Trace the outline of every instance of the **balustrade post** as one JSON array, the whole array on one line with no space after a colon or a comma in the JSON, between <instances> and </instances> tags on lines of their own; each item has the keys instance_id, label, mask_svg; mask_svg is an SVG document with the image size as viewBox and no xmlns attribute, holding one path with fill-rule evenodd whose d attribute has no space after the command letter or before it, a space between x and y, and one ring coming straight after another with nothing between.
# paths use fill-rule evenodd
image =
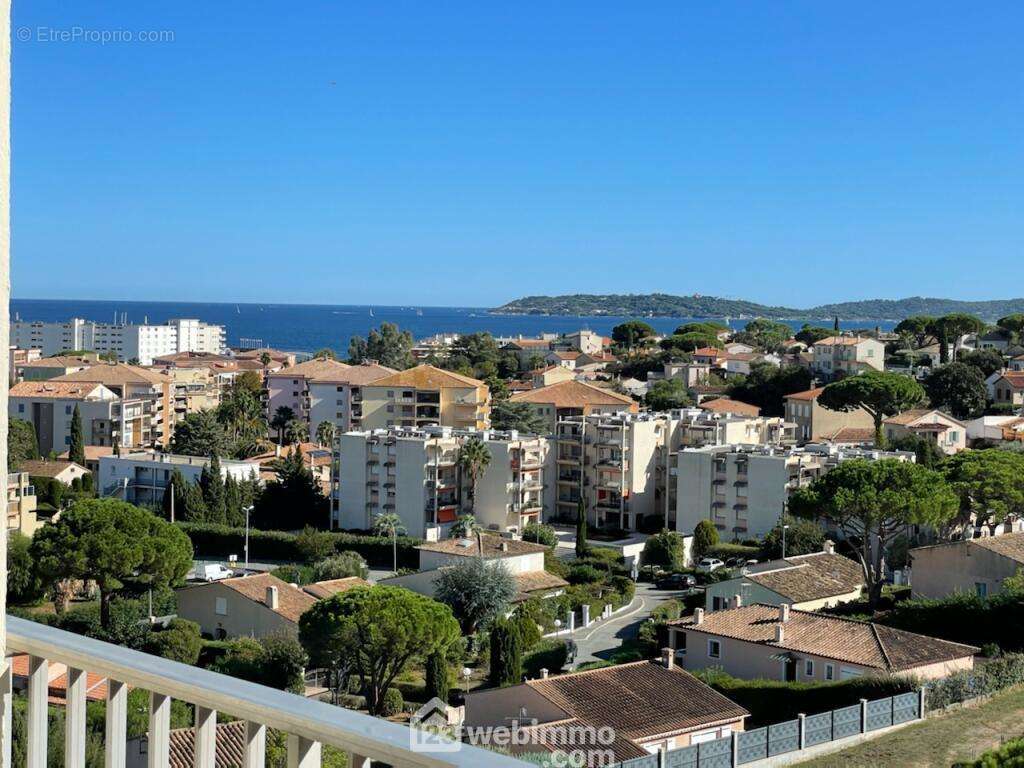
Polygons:
<instances>
[{"instance_id":1,"label":"balustrade post","mask_svg":"<svg viewBox=\"0 0 1024 768\"><path fill-rule=\"evenodd\" d=\"M67 671L65 735L65 767L72 768L85 765L86 719L86 697L87 675L84 670L69 667Z\"/></svg>"},{"instance_id":2,"label":"balustrade post","mask_svg":"<svg viewBox=\"0 0 1024 768\"><path fill-rule=\"evenodd\" d=\"M169 768L170 740L169 742L171 697L157 692L150 692L150 699L148 758L148 768Z\"/></svg>"},{"instance_id":3,"label":"balustrade post","mask_svg":"<svg viewBox=\"0 0 1024 768\"><path fill-rule=\"evenodd\" d=\"M31 656L29 660L27 723L27 757L26 764L27 768L47 768L48 709L49 665L47 659Z\"/></svg>"},{"instance_id":4,"label":"balustrade post","mask_svg":"<svg viewBox=\"0 0 1024 768\"><path fill-rule=\"evenodd\" d=\"M321 768L321 743L295 735L289 733L288 740L288 768Z\"/></svg>"},{"instance_id":5,"label":"balustrade post","mask_svg":"<svg viewBox=\"0 0 1024 768\"><path fill-rule=\"evenodd\" d=\"M265 768L265 751L266 729L264 725L247 720L245 734L244 757L244 768Z\"/></svg>"},{"instance_id":6,"label":"balustrade post","mask_svg":"<svg viewBox=\"0 0 1024 768\"><path fill-rule=\"evenodd\" d=\"M108 679L107 683L106 714L106 723L105 768L125 768L126 761L127 719L127 685L119 681Z\"/></svg>"},{"instance_id":7,"label":"balustrade post","mask_svg":"<svg viewBox=\"0 0 1024 768\"><path fill-rule=\"evenodd\" d=\"M216 760L217 714L215 710L204 707L197 706L195 715L194 756L194 768L215 768Z\"/></svg>"}]
</instances>

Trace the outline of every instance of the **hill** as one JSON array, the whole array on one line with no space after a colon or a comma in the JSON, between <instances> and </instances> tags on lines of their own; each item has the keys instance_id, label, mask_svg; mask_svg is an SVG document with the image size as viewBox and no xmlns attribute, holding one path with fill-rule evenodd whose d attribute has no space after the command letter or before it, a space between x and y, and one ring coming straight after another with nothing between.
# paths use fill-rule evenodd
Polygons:
<instances>
[{"instance_id":1,"label":"hill","mask_svg":"<svg viewBox=\"0 0 1024 768\"><path fill-rule=\"evenodd\" d=\"M834 303L803 309L765 305L750 301L698 295L680 296L659 294L615 294L605 295L583 294L552 296L531 296L517 299L490 311L496 314L525 314L607 316L655 316L741 319L759 317L782 320L830 320L836 316L845 321L899 320L914 315L942 315L955 312L964 312L992 321L1009 314L1024 312L1024 298L986 301L963 301L939 298L913 297L895 300L881 299Z\"/></svg>"}]
</instances>

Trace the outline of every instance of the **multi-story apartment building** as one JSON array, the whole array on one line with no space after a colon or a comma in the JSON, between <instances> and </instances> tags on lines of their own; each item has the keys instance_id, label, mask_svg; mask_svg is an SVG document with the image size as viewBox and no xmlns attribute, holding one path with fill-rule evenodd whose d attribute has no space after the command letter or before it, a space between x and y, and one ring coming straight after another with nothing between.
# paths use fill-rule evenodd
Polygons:
<instances>
[{"instance_id":1,"label":"multi-story apartment building","mask_svg":"<svg viewBox=\"0 0 1024 768\"><path fill-rule=\"evenodd\" d=\"M272 419L279 407L287 407L295 413L296 417L306 422L312 435L323 420L332 423L339 432L362 428L363 387L398 372L393 369L370 362L353 366L330 359L318 358L273 372L268 372L265 378L264 396L267 406L268 418Z\"/></svg>"},{"instance_id":2,"label":"multi-story apartment building","mask_svg":"<svg viewBox=\"0 0 1024 768\"><path fill-rule=\"evenodd\" d=\"M347 529L371 528L377 513L398 513L411 537L440 536L462 514L472 513L483 527L496 531L520 531L528 522L541 519L544 507L545 464L549 445L545 439L509 432L458 430L445 427L428 427L423 429L397 428L348 432L339 437L338 460L340 479L335 495L334 525ZM482 439L492 458L473 489L471 481L459 464L459 450L470 439Z\"/></svg>"},{"instance_id":3,"label":"multi-story apartment building","mask_svg":"<svg viewBox=\"0 0 1024 768\"><path fill-rule=\"evenodd\" d=\"M37 515L37 499L35 489L31 482L29 475L25 472L9 472L7 476L7 527L8 535L15 532L30 537L44 524Z\"/></svg>"},{"instance_id":4,"label":"multi-story apartment building","mask_svg":"<svg viewBox=\"0 0 1024 768\"><path fill-rule=\"evenodd\" d=\"M661 491L657 483L657 469L669 420L666 414L633 414L625 412L611 415L599 414L571 416L559 421L552 437L554 445L549 463L554 481L548 485L549 506L559 518L576 519L581 499L589 522L595 526L636 530L645 517L659 514Z\"/></svg>"},{"instance_id":5,"label":"multi-story apartment building","mask_svg":"<svg viewBox=\"0 0 1024 768\"><path fill-rule=\"evenodd\" d=\"M885 359L885 347L883 343L871 337L850 336L832 336L816 342L813 347L812 371L826 380L833 380L871 370L884 371Z\"/></svg>"},{"instance_id":6,"label":"multi-story apartment building","mask_svg":"<svg viewBox=\"0 0 1024 768\"><path fill-rule=\"evenodd\" d=\"M627 396L586 383L574 380L566 380L536 389L515 393L510 399L514 402L524 402L532 405L538 416L548 422L550 434L555 432L558 422L572 417L599 414L613 415L622 412L637 413L639 409L637 403Z\"/></svg>"},{"instance_id":7,"label":"multi-story apartment building","mask_svg":"<svg viewBox=\"0 0 1024 768\"><path fill-rule=\"evenodd\" d=\"M125 447L148 447L168 444L172 435L175 422L172 379L154 370L121 363L102 363L85 369L54 378L50 382L101 384L124 401L120 414L122 425L120 446Z\"/></svg>"},{"instance_id":8,"label":"multi-story apartment building","mask_svg":"<svg viewBox=\"0 0 1024 768\"><path fill-rule=\"evenodd\" d=\"M36 381L47 380L86 369L100 362L97 355L93 354L83 355L59 355L43 358L36 357L35 359L26 361L18 365L15 372L17 380Z\"/></svg>"},{"instance_id":9,"label":"multi-story apartment building","mask_svg":"<svg viewBox=\"0 0 1024 768\"><path fill-rule=\"evenodd\" d=\"M16 320L11 322L11 344L26 349L39 349L44 357L72 350L87 350L103 353L115 353L119 361L135 361L142 365L150 365L155 357L185 351L221 353L226 350L224 326L208 324L196 319L172 319L163 324L98 323L77 317L63 323L32 322Z\"/></svg>"},{"instance_id":10,"label":"multi-story apartment building","mask_svg":"<svg viewBox=\"0 0 1024 768\"><path fill-rule=\"evenodd\" d=\"M207 368L165 368L163 374L170 380L171 392L171 406L174 424L184 419L188 414L215 408L220 404L222 388L216 376Z\"/></svg>"},{"instance_id":11,"label":"multi-story apartment building","mask_svg":"<svg viewBox=\"0 0 1024 768\"><path fill-rule=\"evenodd\" d=\"M874 460L885 458L914 461L914 454L907 452L886 452L819 444L799 448L741 445L721 445L682 450L677 454L675 528L680 532L691 533L699 520L710 519L725 539L763 537L777 524L785 510L790 493L795 489L806 485L844 461L856 458Z\"/></svg>"},{"instance_id":12,"label":"multi-story apartment building","mask_svg":"<svg viewBox=\"0 0 1024 768\"><path fill-rule=\"evenodd\" d=\"M179 455L149 451L142 451L115 456L100 457L97 485L98 492L104 496L115 496L134 504L153 506L162 503L165 490L170 483L174 471L178 470L188 483L196 482L210 462L210 458ZM220 459L222 477L232 476L238 482L258 478L259 466L257 462Z\"/></svg>"},{"instance_id":13,"label":"multi-story apartment building","mask_svg":"<svg viewBox=\"0 0 1024 768\"><path fill-rule=\"evenodd\" d=\"M485 429L489 427L490 413L490 397L487 385L476 379L424 364L383 377L361 387L359 408L353 408L352 419L358 419L362 429L376 429L394 426L421 427L436 425L464 429Z\"/></svg>"},{"instance_id":14,"label":"multi-story apartment building","mask_svg":"<svg viewBox=\"0 0 1024 768\"><path fill-rule=\"evenodd\" d=\"M874 419L868 412L861 408L847 412L827 409L817 402L825 387L819 387L809 390L791 394L785 397L785 419L796 426L796 438L799 443L825 441L854 443L874 440Z\"/></svg>"},{"instance_id":15,"label":"multi-story apartment building","mask_svg":"<svg viewBox=\"0 0 1024 768\"><path fill-rule=\"evenodd\" d=\"M135 398L123 399L102 384L78 382L45 381L41 382L19 382L10 389L9 417L26 420L33 424L41 453L46 455L53 451L60 453L67 450L70 444L71 426L75 405L79 407L85 444L95 446L111 446L115 443L125 447L142 447L154 444L153 432L156 404L152 398Z\"/></svg>"}]
</instances>

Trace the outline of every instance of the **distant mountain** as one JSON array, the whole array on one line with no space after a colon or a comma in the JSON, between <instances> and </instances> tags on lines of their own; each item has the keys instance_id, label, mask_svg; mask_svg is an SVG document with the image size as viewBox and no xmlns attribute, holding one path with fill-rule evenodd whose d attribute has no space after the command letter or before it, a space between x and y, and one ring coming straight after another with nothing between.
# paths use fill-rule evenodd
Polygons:
<instances>
[{"instance_id":1,"label":"distant mountain","mask_svg":"<svg viewBox=\"0 0 1024 768\"><path fill-rule=\"evenodd\" d=\"M757 317L784 320L825 320L836 316L845 321L899 320L914 315L942 315L955 312L964 312L992 321L1009 314L1024 312L1024 298L986 301L960 301L948 299L915 297L896 300L878 299L828 304L805 309L765 305L750 301L697 295L679 296L660 294L620 294L604 295L582 294L555 296L530 296L515 300L490 311L496 314L520 314L609 316L657 316L743 319Z\"/></svg>"}]
</instances>

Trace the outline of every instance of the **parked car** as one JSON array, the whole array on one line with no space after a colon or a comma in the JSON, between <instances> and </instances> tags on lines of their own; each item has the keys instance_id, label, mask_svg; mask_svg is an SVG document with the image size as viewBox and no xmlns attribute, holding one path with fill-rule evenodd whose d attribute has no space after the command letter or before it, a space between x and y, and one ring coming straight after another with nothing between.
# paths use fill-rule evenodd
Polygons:
<instances>
[{"instance_id":1,"label":"parked car","mask_svg":"<svg viewBox=\"0 0 1024 768\"><path fill-rule=\"evenodd\" d=\"M204 565L203 570L202 577L205 581L210 582L226 579L234 576L234 571L220 564L215 564L211 565Z\"/></svg>"},{"instance_id":2,"label":"parked car","mask_svg":"<svg viewBox=\"0 0 1024 768\"><path fill-rule=\"evenodd\" d=\"M673 573L657 579L654 586L658 589L675 590L689 589L696 586L697 581L693 575L680 573Z\"/></svg>"},{"instance_id":3,"label":"parked car","mask_svg":"<svg viewBox=\"0 0 1024 768\"><path fill-rule=\"evenodd\" d=\"M702 558L696 566L696 570L701 573L710 573L720 568L725 567L725 563L721 560L716 558Z\"/></svg>"}]
</instances>

